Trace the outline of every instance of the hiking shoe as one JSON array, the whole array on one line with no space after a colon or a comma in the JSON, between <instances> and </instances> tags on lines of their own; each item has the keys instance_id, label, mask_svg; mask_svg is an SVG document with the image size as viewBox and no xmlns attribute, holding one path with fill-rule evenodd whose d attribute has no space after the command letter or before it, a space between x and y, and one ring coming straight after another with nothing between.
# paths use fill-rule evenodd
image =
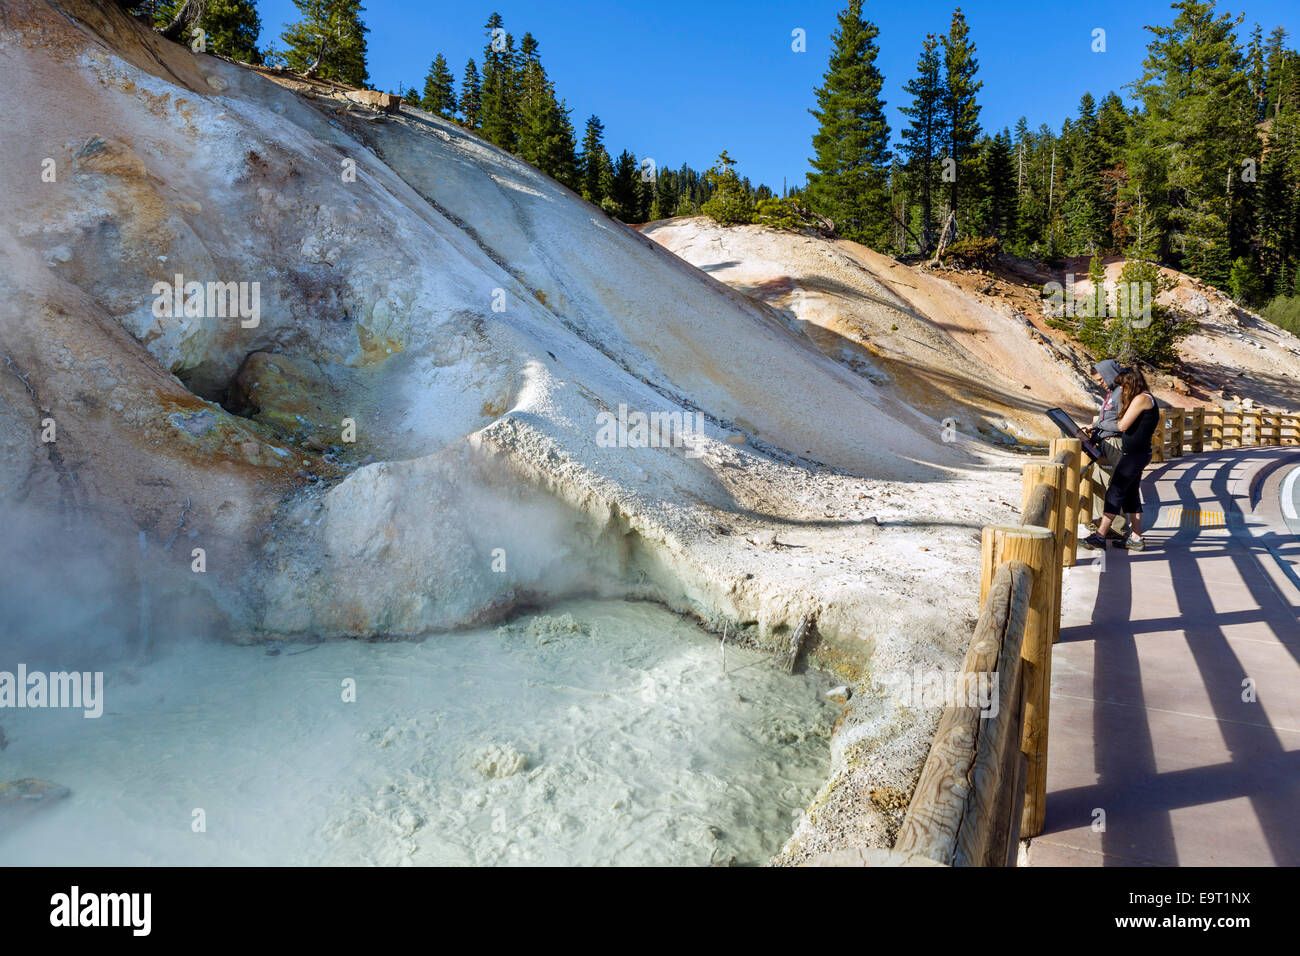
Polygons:
<instances>
[{"instance_id":1,"label":"hiking shoe","mask_svg":"<svg viewBox=\"0 0 1300 956\"><path fill-rule=\"evenodd\" d=\"M1145 550L1144 540L1140 537L1130 536L1119 546L1127 550L1140 552Z\"/></svg>"},{"instance_id":2,"label":"hiking shoe","mask_svg":"<svg viewBox=\"0 0 1300 956\"><path fill-rule=\"evenodd\" d=\"M1078 543L1087 550L1104 550L1106 546L1106 540L1102 538L1094 532Z\"/></svg>"},{"instance_id":3,"label":"hiking shoe","mask_svg":"<svg viewBox=\"0 0 1300 956\"><path fill-rule=\"evenodd\" d=\"M1116 541L1124 541L1127 539L1127 535L1112 528L1107 532L1107 540Z\"/></svg>"}]
</instances>

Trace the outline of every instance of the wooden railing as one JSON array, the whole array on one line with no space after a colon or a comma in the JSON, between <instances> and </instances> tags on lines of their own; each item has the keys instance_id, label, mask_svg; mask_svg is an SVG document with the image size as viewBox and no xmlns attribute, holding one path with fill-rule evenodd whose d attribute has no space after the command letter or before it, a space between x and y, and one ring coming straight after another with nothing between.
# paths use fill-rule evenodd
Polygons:
<instances>
[{"instance_id":1,"label":"wooden railing","mask_svg":"<svg viewBox=\"0 0 1300 956\"><path fill-rule=\"evenodd\" d=\"M1192 453L1238 447L1300 445L1300 415L1257 409L1232 411L1221 408L1204 408L1186 409L1169 407L1162 409L1162 420L1152 439L1153 462L1160 462Z\"/></svg>"},{"instance_id":2,"label":"wooden railing","mask_svg":"<svg viewBox=\"0 0 1300 956\"><path fill-rule=\"evenodd\" d=\"M984 527L982 536L980 614L959 678L953 685L996 687L996 706L982 710L969 700L948 702L892 850L872 854L870 865L912 865L933 862L949 865L1015 865L1020 840L1038 835L1044 826L1052 645L1060 636L1062 570L1077 563L1077 529L1090 523L1095 468L1085 468L1079 440L1053 439L1048 460L1029 463L1022 468L1021 524ZM1162 408L1162 422L1152 439L1153 461L1163 461L1189 453L1258 445L1300 445L1300 416L1256 410Z\"/></svg>"}]
</instances>

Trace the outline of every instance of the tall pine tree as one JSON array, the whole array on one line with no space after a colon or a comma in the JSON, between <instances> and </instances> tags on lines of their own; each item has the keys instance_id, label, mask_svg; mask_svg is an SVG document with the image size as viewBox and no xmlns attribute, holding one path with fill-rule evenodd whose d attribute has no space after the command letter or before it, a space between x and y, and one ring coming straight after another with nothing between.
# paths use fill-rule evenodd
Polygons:
<instances>
[{"instance_id":1,"label":"tall pine tree","mask_svg":"<svg viewBox=\"0 0 1300 956\"><path fill-rule=\"evenodd\" d=\"M263 59L256 46L262 24L253 0L206 0L196 27L204 30L205 51L247 63L260 64ZM159 5L155 15L155 23L161 26L171 23L184 5L184 0L170 0ZM185 43L191 42L192 36L185 36Z\"/></svg>"},{"instance_id":2,"label":"tall pine tree","mask_svg":"<svg viewBox=\"0 0 1300 956\"><path fill-rule=\"evenodd\" d=\"M1144 64L1144 75L1134 86L1145 107L1128 155L1138 180L1147 187L1149 200L1156 203L1167 226L1161 247L1186 270L1225 288L1231 263L1241 250L1230 234L1236 206L1244 200L1241 175L1243 161L1259 153L1244 62L1234 34L1235 21L1228 15L1215 16L1212 2L1181 0L1172 6L1178 12L1172 26L1147 28L1153 35Z\"/></svg>"},{"instance_id":3,"label":"tall pine tree","mask_svg":"<svg viewBox=\"0 0 1300 956\"><path fill-rule=\"evenodd\" d=\"M910 171L917 184L921 199L921 252L926 255L933 246L932 184L935 178L935 163L943 132L943 84L938 39L931 33L925 39L915 75L902 89L913 98L911 104L900 108L901 112L910 119L910 125L901 133Z\"/></svg>"},{"instance_id":4,"label":"tall pine tree","mask_svg":"<svg viewBox=\"0 0 1300 956\"><path fill-rule=\"evenodd\" d=\"M467 63L464 72L458 106L466 126L472 129L478 129L481 122L481 78L475 61L472 57Z\"/></svg>"},{"instance_id":5,"label":"tall pine tree","mask_svg":"<svg viewBox=\"0 0 1300 956\"><path fill-rule=\"evenodd\" d=\"M504 30L502 17L494 11L487 22L488 42L485 47L481 99L481 117L480 126L484 137L494 144L512 152L517 148L519 126L516 71L517 67L513 37Z\"/></svg>"},{"instance_id":6,"label":"tall pine tree","mask_svg":"<svg viewBox=\"0 0 1300 956\"><path fill-rule=\"evenodd\" d=\"M948 35L943 38L945 85L943 99L943 110L948 136L948 155L956 163L956 173L951 182L949 207L960 215L960 186L964 177L963 163L970 159L981 131L979 120L980 108L975 97L983 84L975 79L979 64L975 57L976 48L969 36L969 29L961 8L954 11Z\"/></svg>"},{"instance_id":7,"label":"tall pine tree","mask_svg":"<svg viewBox=\"0 0 1300 956\"><path fill-rule=\"evenodd\" d=\"M446 118L452 118L458 108L454 88L454 78L443 55L439 53L435 57L425 81L423 97L419 101L422 108L429 112L435 113Z\"/></svg>"},{"instance_id":8,"label":"tall pine tree","mask_svg":"<svg viewBox=\"0 0 1300 956\"><path fill-rule=\"evenodd\" d=\"M809 111L820 123L812 141L816 156L810 160L816 172L808 175L808 196L817 211L832 218L840 235L883 248L890 240L888 182L890 154L888 126L881 97L883 78L876 65L878 28L862 16L862 0L850 0L846 9L838 15L838 28L832 36L833 48L822 86L816 90L818 109Z\"/></svg>"},{"instance_id":9,"label":"tall pine tree","mask_svg":"<svg viewBox=\"0 0 1300 956\"><path fill-rule=\"evenodd\" d=\"M593 115L587 119L580 158L581 184L580 192L587 201L600 205L606 194L603 187L602 173L610 161L603 142L604 127L598 116Z\"/></svg>"},{"instance_id":10,"label":"tall pine tree","mask_svg":"<svg viewBox=\"0 0 1300 956\"><path fill-rule=\"evenodd\" d=\"M368 83L366 28L361 19L363 9L359 0L292 0L304 18L282 32L282 39L289 46L284 55L288 67L293 71L357 87L365 87Z\"/></svg>"}]
</instances>

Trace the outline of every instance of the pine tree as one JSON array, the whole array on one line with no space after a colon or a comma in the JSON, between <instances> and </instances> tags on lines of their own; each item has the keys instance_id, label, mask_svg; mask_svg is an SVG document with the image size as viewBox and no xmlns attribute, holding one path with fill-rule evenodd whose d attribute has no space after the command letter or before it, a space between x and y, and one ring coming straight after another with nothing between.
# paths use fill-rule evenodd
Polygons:
<instances>
[{"instance_id":1,"label":"pine tree","mask_svg":"<svg viewBox=\"0 0 1300 956\"><path fill-rule=\"evenodd\" d=\"M1253 120L1259 122L1265 118L1268 98L1266 67L1260 26L1257 22L1252 30L1247 52L1248 74L1248 81L1252 99L1254 103Z\"/></svg>"},{"instance_id":2,"label":"pine tree","mask_svg":"<svg viewBox=\"0 0 1300 956\"><path fill-rule=\"evenodd\" d=\"M655 195L650 217L651 221L670 217L675 215L678 204L677 174L671 170L664 170L659 172L655 186Z\"/></svg>"},{"instance_id":3,"label":"pine tree","mask_svg":"<svg viewBox=\"0 0 1300 956\"><path fill-rule=\"evenodd\" d=\"M510 151L516 150L520 124L518 112L516 69L516 55L512 35L505 32L500 14L493 12L487 22L488 42L485 48L481 98L481 128L483 136L495 145Z\"/></svg>"},{"instance_id":4,"label":"pine tree","mask_svg":"<svg viewBox=\"0 0 1300 956\"><path fill-rule=\"evenodd\" d=\"M587 201L600 205L606 194L602 186L602 171L609 161L604 146L603 137L604 127L598 116L592 115L587 121L579 159L581 175L581 194Z\"/></svg>"},{"instance_id":5,"label":"pine tree","mask_svg":"<svg viewBox=\"0 0 1300 956\"><path fill-rule=\"evenodd\" d=\"M1134 178L1146 188L1148 199L1158 205L1167 224L1161 250L1174 256L1183 269L1221 287L1226 283L1231 261L1241 250L1231 234L1231 225L1244 198L1240 176L1242 160L1257 155L1260 146L1254 132L1246 71L1233 31L1235 23L1228 15L1214 17L1212 2L1180 0L1172 7L1178 12L1171 27L1147 27L1152 35L1142 77L1134 86L1144 106L1137 135L1132 139L1128 157Z\"/></svg>"},{"instance_id":6,"label":"pine tree","mask_svg":"<svg viewBox=\"0 0 1300 956\"><path fill-rule=\"evenodd\" d=\"M530 113L525 127L527 150L523 157L549 176L576 191L581 188L574 137L574 130L565 104L556 102L552 85L548 82L539 97L539 103Z\"/></svg>"},{"instance_id":7,"label":"pine tree","mask_svg":"<svg viewBox=\"0 0 1300 956\"><path fill-rule=\"evenodd\" d=\"M1094 99L1086 92L1080 100L1078 121L1073 126L1062 216L1064 220L1067 251L1071 254L1096 255L1107 246L1106 228L1107 220L1102 200L1101 161L1101 145L1096 117Z\"/></svg>"},{"instance_id":8,"label":"pine tree","mask_svg":"<svg viewBox=\"0 0 1300 956\"><path fill-rule=\"evenodd\" d=\"M196 26L204 31L204 42L207 52L249 63L260 64L263 59L256 46L261 28L261 22L253 0L205 0L202 13ZM184 0L170 0L159 4L154 16L154 22L161 26L171 23L184 5ZM183 39L188 43L193 39L188 36Z\"/></svg>"},{"instance_id":9,"label":"pine tree","mask_svg":"<svg viewBox=\"0 0 1300 956\"><path fill-rule=\"evenodd\" d=\"M475 60L471 58L467 63L464 71L460 96L458 102L459 109L466 126L472 129L479 129L481 121L481 80Z\"/></svg>"},{"instance_id":10,"label":"pine tree","mask_svg":"<svg viewBox=\"0 0 1300 956\"><path fill-rule=\"evenodd\" d=\"M706 173L705 178L713 188L713 193L701 207L701 212L723 225L742 224L752 222L753 210L746 184L741 181L735 170L735 160L729 157L725 148L719 156L717 164Z\"/></svg>"},{"instance_id":11,"label":"pine tree","mask_svg":"<svg viewBox=\"0 0 1300 956\"><path fill-rule=\"evenodd\" d=\"M360 18L363 9L359 0L292 0L304 18L282 32L282 40L289 46L284 55L290 70L352 86L363 87L368 83L366 34L368 30Z\"/></svg>"},{"instance_id":12,"label":"pine tree","mask_svg":"<svg viewBox=\"0 0 1300 956\"><path fill-rule=\"evenodd\" d=\"M1005 244L1016 236L1018 209L1016 187L1016 173L1009 130L1004 130L992 139L988 146L985 173L988 190L988 213L986 223L986 232L999 237Z\"/></svg>"},{"instance_id":13,"label":"pine tree","mask_svg":"<svg viewBox=\"0 0 1300 956\"><path fill-rule=\"evenodd\" d=\"M615 165L611 186L605 198L610 201L612 214L627 222L635 222L639 203L639 191L638 187L639 173L635 156L625 149L620 155Z\"/></svg>"},{"instance_id":14,"label":"pine tree","mask_svg":"<svg viewBox=\"0 0 1300 956\"><path fill-rule=\"evenodd\" d=\"M816 155L811 161L816 172L808 176L808 195L817 210L832 219L840 235L884 247L891 236L887 186L889 162L889 130L881 97L883 78L876 65L878 28L862 17L862 0L850 0L846 9L838 15L838 30L832 35L833 47L823 86L815 90L819 109L810 111L820 124L812 142Z\"/></svg>"},{"instance_id":15,"label":"pine tree","mask_svg":"<svg viewBox=\"0 0 1300 956\"><path fill-rule=\"evenodd\" d=\"M931 250L934 237L931 188L935 175L935 161L942 135L942 108L943 86L938 39L932 34L926 36L917 66L917 73L902 89L913 98L911 105L900 107L900 111L912 121L902 132L903 151L908 157L910 169L919 186L921 201L921 251L924 255Z\"/></svg>"},{"instance_id":16,"label":"pine tree","mask_svg":"<svg viewBox=\"0 0 1300 956\"><path fill-rule=\"evenodd\" d=\"M1263 52L1266 72L1266 93L1265 116L1275 116L1280 110L1288 72L1295 73L1295 53L1287 49L1287 30L1280 26L1271 31ZM1293 107L1297 105L1294 101L1289 105Z\"/></svg>"},{"instance_id":17,"label":"pine tree","mask_svg":"<svg viewBox=\"0 0 1300 956\"><path fill-rule=\"evenodd\" d=\"M951 184L950 208L960 214L959 189L964 173L963 166L980 134L979 116L980 109L975 97L982 86L982 81L974 80L979 64L974 55L977 49L969 37L969 30L961 8L954 11L948 35L943 38L944 58L944 81L943 112L947 127L949 156L956 162L957 172Z\"/></svg>"},{"instance_id":18,"label":"pine tree","mask_svg":"<svg viewBox=\"0 0 1300 956\"><path fill-rule=\"evenodd\" d=\"M515 91L518 105L517 152L525 160L541 167L538 158L546 138L555 134L559 124L558 109L553 89L540 62L539 45L531 33L525 33L521 44Z\"/></svg>"},{"instance_id":19,"label":"pine tree","mask_svg":"<svg viewBox=\"0 0 1300 956\"><path fill-rule=\"evenodd\" d=\"M449 119L453 117L457 109L457 103L454 88L454 78L443 55L438 53L425 80L423 97L419 101L421 107L428 112L435 113Z\"/></svg>"}]
</instances>

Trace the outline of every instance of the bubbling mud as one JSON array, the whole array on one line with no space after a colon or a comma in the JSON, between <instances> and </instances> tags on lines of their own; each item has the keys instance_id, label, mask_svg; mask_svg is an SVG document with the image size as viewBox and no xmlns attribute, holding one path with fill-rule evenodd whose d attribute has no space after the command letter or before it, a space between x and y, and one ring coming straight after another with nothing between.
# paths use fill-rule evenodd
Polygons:
<instances>
[{"instance_id":1,"label":"bubbling mud","mask_svg":"<svg viewBox=\"0 0 1300 956\"><path fill-rule=\"evenodd\" d=\"M778 851L828 771L830 727L840 708L824 697L830 682L818 674L785 675L761 653L728 645L724 665L718 638L654 604L582 600L494 628L429 635L423 642L285 644L275 656L262 648L204 642L181 646L134 672L134 683L109 673L103 718L86 721L79 712L27 711L7 715L6 775L54 780L71 789L70 796L10 826L0 817L0 857L13 864L293 864L464 865L762 864Z\"/></svg>"}]
</instances>

